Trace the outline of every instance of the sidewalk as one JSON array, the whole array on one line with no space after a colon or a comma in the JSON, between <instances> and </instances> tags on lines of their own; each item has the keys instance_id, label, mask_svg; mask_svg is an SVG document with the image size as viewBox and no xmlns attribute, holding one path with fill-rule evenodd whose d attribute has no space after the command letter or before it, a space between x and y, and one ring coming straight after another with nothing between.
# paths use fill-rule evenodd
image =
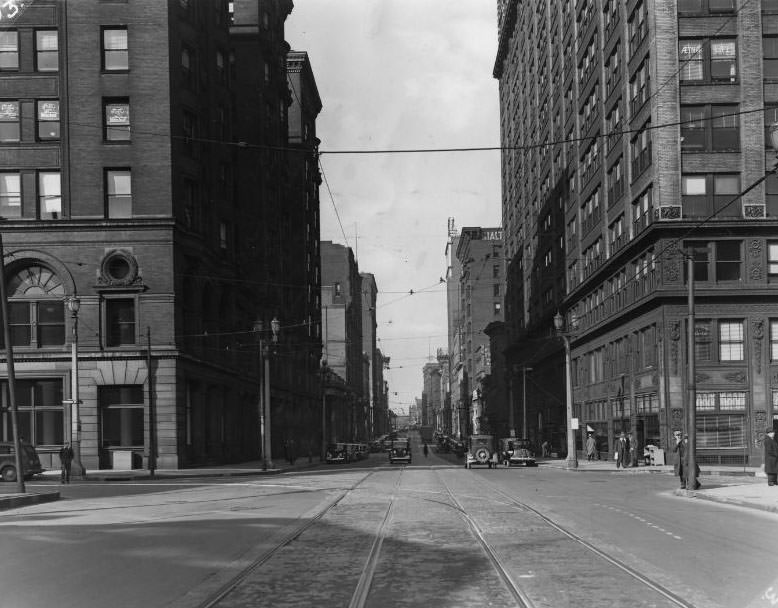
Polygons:
<instances>
[{"instance_id":1,"label":"sidewalk","mask_svg":"<svg viewBox=\"0 0 778 608\"><path fill-rule=\"evenodd\" d=\"M674 495L718 502L778 513L778 486L768 487L763 473L754 467L702 466L700 480L703 486L700 490L692 491L673 489ZM274 475L321 466L333 471L343 467L343 465L324 465L316 458L311 462L304 458L291 465L284 461L274 461L272 469L263 470L261 461L188 469L157 469L153 479L170 479L214 477L232 477ZM28 488L26 494L17 494L15 483L0 483L0 510L58 500L61 493L53 486ZM614 462L606 460L588 461L578 460L578 468L568 470L575 473L596 472L609 472L615 475L662 474L673 477L673 465L645 466L617 470ZM152 478L148 470L96 470L87 472L86 483L148 480ZM539 466L567 469L567 462L562 459L537 458ZM59 480L60 471L48 471L37 477L52 481ZM458 461L454 455L439 454L445 460ZM25 485L35 485L35 479ZM672 481L673 488L677 480Z\"/></svg>"},{"instance_id":2,"label":"sidewalk","mask_svg":"<svg viewBox=\"0 0 778 608\"><path fill-rule=\"evenodd\" d=\"M698 490L685 490L677 488L672 492L677 496L707 500L771 512L778 513L778 486L768 487L765 476L758 467L712 466L700 466L701 472L699 480L703 486ZM578 469L568 469L572 472L585 472L589 471L610 472L617 475L634 474L653 474L658 473L673 476L673 465L642 466L616 469L615 461L602 460L598 461L589 461L585 460L578 460ZM538 465L567 469L566 460L539 458Z\"/></svg>"},{"instance_id":3,"label":"sidewalk","mask_svg":"<svg viewBox=\"0 0 778 608\"><path fill-rule=\"evenodd\" d=\"M297 459L293 466L285 461L274 461L272 468L264 470L261 461L187 469L156 469L153 479L168 479L275 475L290 471L311 468L322 464L317 457L310 464L307 458ZM60 470L46 471L32 480L25 482L25 493L21 494L17 492L16 483L0 483L0 511L30 505L59 500L61 492L53 487L35 486L36 480L58 481L60 477ZM143 469L133 470L88 470L85 480L71 479L76 483L96 483L112 481L135 481L152 479L150 471Z\"/></svg>"}]
</instances>

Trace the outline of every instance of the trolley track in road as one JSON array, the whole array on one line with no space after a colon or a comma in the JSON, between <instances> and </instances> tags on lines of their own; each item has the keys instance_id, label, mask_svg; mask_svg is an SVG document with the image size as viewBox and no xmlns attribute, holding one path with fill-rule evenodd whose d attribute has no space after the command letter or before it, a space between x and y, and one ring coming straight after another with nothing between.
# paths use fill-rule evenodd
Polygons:
<instances>
[{"instance_id":1,"label":"trolley track in road","mask_svg":"<svg viewBox=\"0 0 778 608\"><path fill-rule=\"evenodd\" d=\"M660 583L641 573L636 569L607 553L563 526L527 503L521 501L506 492L492 482L481 479L482 483L490 488L491 492L503 498L507 504L520 510L532 513L548 525L570 539L581 545L589 551L617 568L643 585L656 592L675 605L684 608L695 608L695 605L676 594Z\"/></svg>"},{"instance_id":2,"label":"trolley track in road","mask_svg":"<svg viewBox=\"0 0 778 608\"><path fill-rule=\"evenodd\" d=\"M217 608L222 601L248 577L281 550L293 542L309 529L320 521L343 501L350 493L354 491L377 471L367 471L367 474L341 493L338 497L307 521L293 529L271 548L255 559L227 582L220 586L218 590L209 594L206 599L195 605L198 608Z\"/></svg>"}]
</instances>

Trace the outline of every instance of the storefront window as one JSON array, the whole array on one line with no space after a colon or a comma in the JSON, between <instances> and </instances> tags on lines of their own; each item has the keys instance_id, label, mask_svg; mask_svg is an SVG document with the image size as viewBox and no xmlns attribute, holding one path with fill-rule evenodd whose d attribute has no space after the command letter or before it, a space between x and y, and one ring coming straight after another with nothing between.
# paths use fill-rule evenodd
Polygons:
<instances>
[{"instance_id":1,"label":"storefront window","mask_svg":"<svg viewBox=\"0 0 778 608\"><path fill-rule=\"evenodd\" d=\"M17 420L19 436L37 446L44 445L61 445L64 441L63 381L60 377L51 379L31 379L17 380L15 384L15 393L18 412ZM8 382L4 379L0 384L0 440L12 442L13 438Z\"/></svg>"}]
</instances>

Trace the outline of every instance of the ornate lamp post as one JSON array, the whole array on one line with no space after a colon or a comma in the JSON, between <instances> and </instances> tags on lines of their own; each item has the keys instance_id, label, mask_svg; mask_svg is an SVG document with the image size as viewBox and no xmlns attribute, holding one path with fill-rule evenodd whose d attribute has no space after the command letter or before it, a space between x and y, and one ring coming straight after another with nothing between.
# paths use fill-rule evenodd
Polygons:
<instances>
[{"instance_id":1,"label":"ornate lamp post","mask_svg":"<svg viewBox=\"0 0 778 608\"><path fill-rule=\"evenodd\" d=\"M574 314L571 314L570 322L566 323L565 319L558 311L553 318L554 327L557 334L564 340L565 356L565 375L566 409L567 441L567 468L577 469L578 465L575 442L575 434L572 423L573 419L572 369L571 360L570 338L574 337L577 326L577 319Z\"/></svg>"},{"instance_id":2,"label":"ornate lamp post","mask_svg":"<svg viewBox=\"0 0 778 608\"><path fill-rule=\"evenodd\" d=\"M71 357L71 399L69 400L71 413L70 420L70 441L73 452L72 473L75 478L82 478L84 470L82 463L80 446L81 432L79 385L78 350L78 315L80 308L80 299L74 295L66 299L67 307L71 314L72 322Z\"/></svg>"}]
</instances>

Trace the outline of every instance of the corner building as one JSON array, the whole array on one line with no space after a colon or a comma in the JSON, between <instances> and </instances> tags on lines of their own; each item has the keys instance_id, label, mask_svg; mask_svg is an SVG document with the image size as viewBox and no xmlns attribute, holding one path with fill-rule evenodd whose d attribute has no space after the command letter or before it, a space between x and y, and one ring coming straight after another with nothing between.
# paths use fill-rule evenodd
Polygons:
<instances>
[{"instance_id":1,"label":"corner building","mask_svg":"<svg viewBox=\"0 0 778 608\"><path fill-rule=\"evenodd\" d=\"M498 1L499 47L493 75L499 79L503 154L503 214L508 279L506 305L510 365L533 367L531 378L547 387L564 387L562 342L553 336L552 316L560 309L572 330L574 416L594 429L606 451L620 431L635 431L640 448L649 443L668 448L672 430L685 428L689 406L696 408L698 462L760 465L762 433L778 416L778 319L775 285L778 277L778 181L770 171L775 158L766 133L778 109L778 5L772 1L708 0L628 0ZM687 404L687 280L685 255L694 258L695 304L696 404ZM555 389L555 423L564 420L564 389ZM535 430L541 437L559 437L564 428L556 424Z\"/></svg>"},{"instance_id":2,"label":"corner building","mask_svg":"<svg viewBox=\"0 0 778 608\"><path fill-rule=\"evenodd\" d=\"M291 1L237 0L90 2L35 0L0 29L0 86L2 90L0 200L17 381L21 433L38 447L46 468L58 467L57 449L80 431L82 459L87 469L148 465L156 444L156 466L163 468L259 459L259 337L252 327L261 319L267 331L274 316L282 322L279 344L271 366L272 405L318 403L319 301L301 284L295 292L282 277L306 275L288 268L291 219L285 210L300 203L283 187L289 166L282 150L288 139L287 109L292 103L287 82L284 22L292 8ZM71 420L70 351L75 319L66 311L65 299L78 297L79 420ZM314 380L301 379L284 356L295 342L314 345L301 363ZM6 380L2 380L1 437L7 441L11 435ZM318 264L318 211L307 216L317 234L310 239L311 263ZM277 455L286 432L274 415L272 437ZM288 391L292 384L310 394L294 400ZM249 176L260 181L252 192L244 189ZM242 51L253 42L256 52L247 57Z\"/></svg>"}]
</instances>

